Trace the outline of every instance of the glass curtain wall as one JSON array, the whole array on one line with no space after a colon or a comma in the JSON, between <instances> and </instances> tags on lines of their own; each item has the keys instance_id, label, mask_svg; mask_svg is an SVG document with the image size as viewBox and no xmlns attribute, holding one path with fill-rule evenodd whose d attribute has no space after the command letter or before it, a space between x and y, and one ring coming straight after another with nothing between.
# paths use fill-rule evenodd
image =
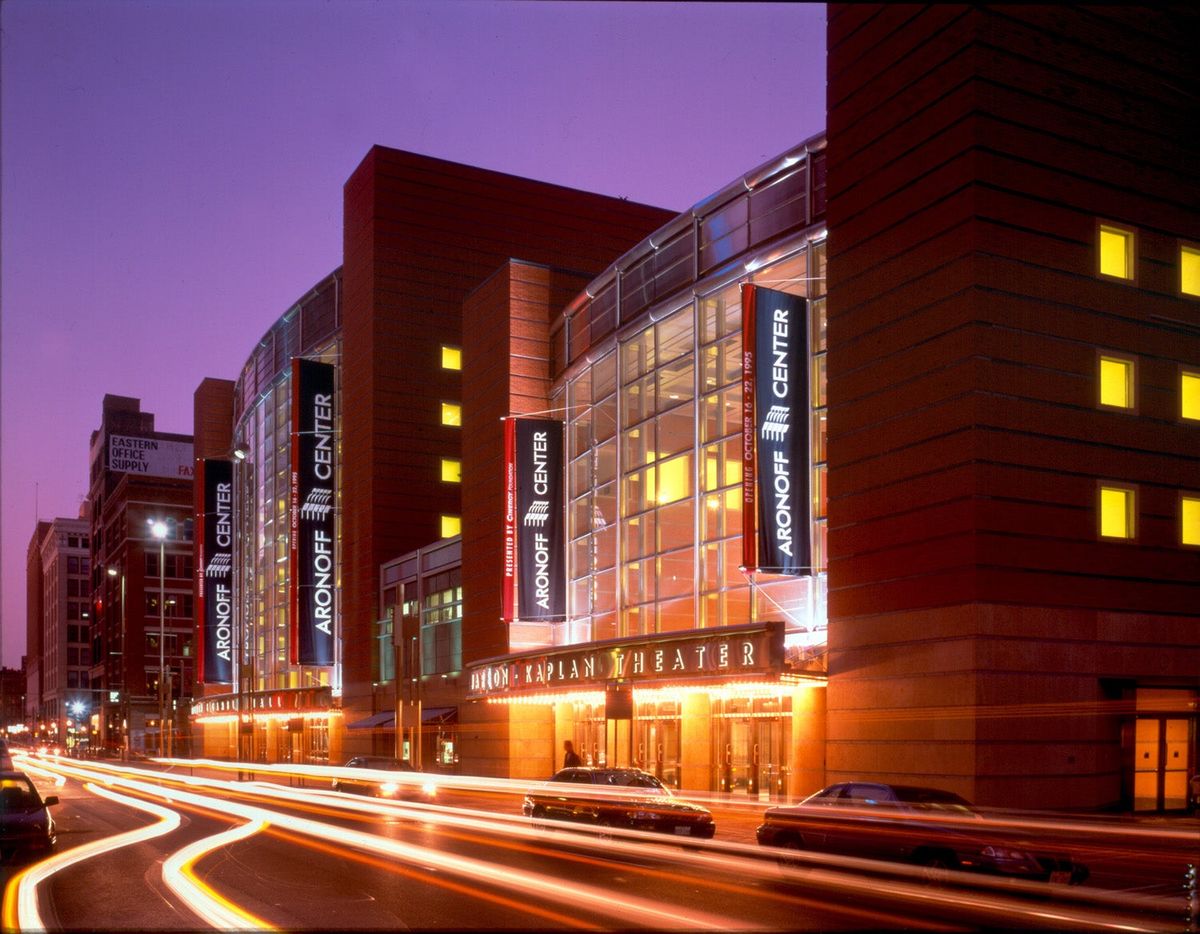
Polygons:
<instances>
[{"instance_id":1,"label":"glass curtain wall","mask_svg":"<svg viewBox=\"0 0 1200 934\"><path fill-rule=\"evenodd\" d=\"M290 664L289 521L291 450L291 368L287 368L245 413L234 435L246 458L235 463L238 506L234 517L239 530L235 538L235 565L241 580L234 583L240 598L240 627L242 642L238 655L242 669L238 676L244 690L262 691L330 684L330 668L294 666ZM336 491L337 588L340 593L341 569L341 483ZM336 364L340 347L335 342L310 358ZM336 432L335 465L340 478L341 432ZM340 395L340 367L335 374Z\"/></svg>"},{"instance_id":2,"label":"glass curtain wall","mask_svg":"<svg viewBox=\"0 0 1200 934\"><path fill-rule=\"evenodd\" d=\"M756 269L751 282L809 298L812 387L810 400L813 576L794 577L760 574L752 581L742 571L741 309L740 280L649 316L646 326L573 376L567 383L565 404L568 445L569 609L572 643L784 618L792 641L824 641L826 525L824 243L802 243L789 255Z\"/></svg>"}]
</instances>

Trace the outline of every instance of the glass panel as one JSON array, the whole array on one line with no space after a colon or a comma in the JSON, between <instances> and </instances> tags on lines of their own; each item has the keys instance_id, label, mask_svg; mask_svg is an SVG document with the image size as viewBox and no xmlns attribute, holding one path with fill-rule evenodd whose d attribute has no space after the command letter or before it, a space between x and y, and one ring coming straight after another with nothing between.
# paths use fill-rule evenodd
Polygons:
<instances>
[{"instance_id":1,"label":"glass panel","mask_svg":"<svg viewBox=\"0 0 1200 934\"><path fill-rule=\"evenodd\" d=\"M672 503L692 495L692 454L688 453L663 462L658 465L657 488L656 502L661 505Z\"/></svg>"},{"instance_id":2,"label":"glass panel","mask_svg":"<svg viewBox=\"0 0 1200 934\"><path fill-rule=\"evenodd\" d=\"M661 555L658 559L658 593L660 599L672 598L692 593L694 578L694 551L691 547Z\"/></svg>"},{"instance_id":3,"label":"glass panel","mask_svg":"<svg viewBox=\"0 0 1200 934\"><path fill-rule=\"evenodd\" d=\"M654 553L655 547L655 525L654 516L652 512L627 520L623 528L623 548L626 559L637 559Z\"/></svg>"},{"instance_id":4,"label":"glass panel","mask_svg":"<svg viewBox=\"0 0 1200 934\"><path fill-rule=\"evenodd\" d=\"M740 287L735 285L701 299L701 344L707 344L721 337L737 333L740 341L741 321Z\"/></svg>"},{"instance_id":5,"label":"glass panel","mask_svg":"<svg viewBox=\"0 0 1200 934\"><path fill-rule=\"evenodd\" d=\"M623 592L625 600L631 603L642 603L653 600L655 596L655 585L654 560L632 561L623 567Z\"/></svg>"},{"instance_id":6,"label":"glass panel","mask_svg":"<svg viewBox=\"0 0 1200 934\"><path fill-rule=\"evenodd\" d=\"M677 360L658 371L658 407L659 411L668 409L682 401L692 399L694 394L692 357L688 356Z\"/></svg>"},{"instance_id":7,"label":"glass panel","mask_svg":"<svg viewBox=\"0 0 1200 934\"><path fill-rule=\"evenodd\" d=\"M658 632L680 631L692 629L696 624L696 615L695 600L693 596L689 595L681 598L661 601L658 605Z\"/></svg>"},{"instance_id":8,"label":"glass panel","mask_svg":"<svg viewBox=\"0 0 1200 934\"><path fill-rule=\"evenodd\" d=\"M1189 722L1185 719L1167 719L1164 724L1165 738L1164 761L1163 799L1162 808L1169 810L1181 810L1187 807L1188 781L1188 732Z\"/></svg>"},{"instance_id":9,"label":"glass panel","mask_svg":"<svg viewBox=\"0 0 1200 934\"><path fill-rule=\"evenodd\" d=\"M1135 726L1134 801L1134 810L1156 810L1158 806L1158 784L1160 753L1159 737L1160 733L1160 722L1155 719L1138 719Z\"/></svg>"},{"instance_id":10,"label":"glass panel","mask_svg":"<svg viewBox=\"0 0 1200 934\"><path fill-rule=\"evenodd\" d=\"M657 362L659 366L691 351L693 342L692 308L690 304L656 324L657 340Z\"/></svg>"},{"instance_id":11,"label":"glass panel","mask_svg":"<svg viewBox=\"0 0 1200 934\"><path fill-rule=\"evenodd\" d=\"M1102 537L1121 538L1132 538L1132 491L1119 488L1103 487L1101 491L1101 533Z\"/></svg>"},{"instance_id":12,"label":"glass panel","mask_svg":"<svg viewBox=\"0 0 1200 934\"><path fill-rule=\"evenodd\" d=\"M1185 372L1181 373L1181 416L1186 419L1196 420L1200 418L1200 373Z\"/></svg>"},{"instance_id":13,"label":"glass panel","mask_svg":"<svg viewBox=\"0 0 1200 934\"><path fill-rule=\"evenodd\" d=\"M1200 296L1200 248L1181 246L1180 251L1180 288L1182 293L1194 296Z\"/></svg>"},{"instance_id":14,"label":"glass panel","mask_svg":"<svg viewBox=\"0 0 1200 934\"><path fill-rule=\"evenodd\" d=\"M624 389L623 404L623 426L628 427L641 421L653 414L655 410L655 376L651 374L637 380Z\"/></svg>"},{"instance_id":15,"label":"glass panel","mask_svg":"<svg viewBox=\"0 0 1200 934\"><path fill-rule=\"evenodd\" d=\"M694 443L695 409L693 404L689 403L675 409L668 413L659 417L657 421L657 431L656 448L658 459L692 448Z\"/></svg>"},{"instance_id":16,"label":"glass panel","mask_svg":"<svg viewBox=\"0 0 1200 934\"><path fill-rule=\"evenodd\" d=\"M598 445L595 449L594 454L595 464L594 481L597 486L609 483L616 479L616 443L614 439Z\"/></svg>"},{"instance_id":17,"label":"glass panel","mask_svg":"<svg viewBox=\"0 0 1200 934\"><path fill-rule=\"evenodd\" d=\"M621 383L625 385L652 371L655 363L654 356L654 334L652 328L647 330L621 345Z\"/></svg>"},{"instance_id":18,"label":"glass panel","mask_svg":"<svg viewBox=\"0 0 1200 934\"><path fill-rule=\"evenodd\" d=\"M653 422L647 422L626 432L622 439L622 470L626 472L654 463L656 459L655 426Z\"/></svg>"},{"instance_id":19,"label":"glass panel","mask_svg":"<svg viewBox=\"0 0 1200 934\"><path fill-rule=\"evenodd\" d=\"M1100 272L1105 275L1126 279L1132 278L1132 246L1133 236L1132 232L1113 227L1101 226L1099 234Z\"/></svg>"},{"instance_id":20,"label":"glass panel","mask_svg":"<svg viewBox=\"0 0 1200 934\"><path fill-rule=\"evenodd\" d=\"M610 396L594 406L592 411L593 429L596 441L601 442L614 437L616 433L616 396Z\"/></svg>"},{"instance_id":21,"label":"glass panel","mask_svg":"<svg viewBox=\"0 0 1200 934\"><path fill-rule=\"evenodd\" d=\"M1200 545L1200 498L1188 497L1181 497L1181 543L1188 545Z\"/></svg>"},{"instance_id":22,"label":"glass panel","mask_svg":"<svg viewBox=\"0 0 1200 934\"><path fill-rule=\"evenodd\" d=\"M593 398L599 400L614 393L616 388L616 353L611 353L594 363L592 367L593 393Z\"/></svg>"},{"instance_id":23,"label":"glass panel","mask_svg":"<svg viewBox=\"0 0 1200 934\"><path fill-rule=\"evenodd\" d=\"M1113 357L1101 356L1099 361L1100 403L1104 405L1125 408L1132 407L1133 371L1133 361Z\"/></svg>"}]
</instances>

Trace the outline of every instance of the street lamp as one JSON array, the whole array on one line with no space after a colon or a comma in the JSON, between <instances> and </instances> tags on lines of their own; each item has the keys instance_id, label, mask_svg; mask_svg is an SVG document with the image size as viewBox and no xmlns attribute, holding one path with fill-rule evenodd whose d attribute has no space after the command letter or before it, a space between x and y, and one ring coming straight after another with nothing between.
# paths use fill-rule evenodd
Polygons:
<instances>
[{"instance_id":1,"label":"street lamp","mask_svg":"<svg viewBox=\"0 0 1200 934\"><path fill-rule=\"evenodd\" d=\"M159 541L159 562L160 580L159 605L160 610L159 631L159 652L160 656L158 693L159 709L159 757L165 756L165 694L164 681L166 676L165 655L165 541L168 534L168 526L163 520L147 520L152 536Z\"/></svg>"}]
</instances>

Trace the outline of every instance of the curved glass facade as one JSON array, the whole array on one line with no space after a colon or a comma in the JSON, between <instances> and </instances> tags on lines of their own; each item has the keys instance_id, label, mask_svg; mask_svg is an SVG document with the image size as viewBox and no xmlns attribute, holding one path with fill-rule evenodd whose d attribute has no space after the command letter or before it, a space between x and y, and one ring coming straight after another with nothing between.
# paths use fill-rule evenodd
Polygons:
<instances>
[{"instance_id":1,"label":"curved glass facade","mask_svg":"<svg viewBox=\"0 0 1200 934\"><path fill-rule=\"evenodd\" d=\"M328 712L330 692L340 687L340 662L332 668L293 665L290 660L289 521L292 414L291 360L298 356L336 365L340 356L340 269L327 277L271 326L245 364L235 388L234 450L244 456L235 460L234 565L239 641L236 653L235 680L239 706L270 713L284 692L301 692L304 696L282 705L293 712L288 718L254 715L252 747L243 739L242 756L277 761L321 761L328 753ZM337 628L340 632L341 444L338 432L335 454L337 537ZM335 369L340 389L340 367Z\"/></svg>"},{"instance_id":2,"label":"curved glass facade","mask_svg":"<svg viewBox=\"0 0 1200 934\"><path fill-rule=\"evenodd\" d=\"M552 407L564 411L568 449L569 619L549 641L562 645L784 619L788 644L807 654L823 644L826 626L825 281L824 229L813 218L823 207L823 151L819 143L786 155L754 188L748 182L711 199L616 264L566 314L558 346L570 365L561 365ZM742 567L742 284L748 282L808 298L810 346L810 441L812 574L803 577L746 573Z\"/></svg>"}]
</instances>

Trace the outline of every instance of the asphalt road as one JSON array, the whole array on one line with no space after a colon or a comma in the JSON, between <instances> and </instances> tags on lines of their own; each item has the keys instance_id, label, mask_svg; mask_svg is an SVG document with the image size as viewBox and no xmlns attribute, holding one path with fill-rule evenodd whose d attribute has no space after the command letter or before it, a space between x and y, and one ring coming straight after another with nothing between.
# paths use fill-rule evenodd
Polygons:
<instances>
[{"instance_id":1,"label":"asphalt road","mask_svg":"<svg viewBox=\"0 0 1200 934\"><path fill-rule=\"evenodd\" d=\"M641 837L604 839L565 828L538 831L519 815L519 797L470 788L440 796L455 806L420 807L332 793L322 780L284 779L284 785L233 781L204 770L132 771L113 763L42 762L47 772L33 776L45 793L58 793L59 857L36 866L0 866L6 886L5 928L43 926L48 930L341 930L362 929L421 930L717 929L726 930L972 929L1020 926L1089 930L1133 922L1133 929L1161 930L1163 919L1111 903L1065 903L1046 915L1046 888L1032 896L1005 889L961 891L934 889L918 880L890 879L819 863L784 869L752 842L756 808L716 810L719 830L715 843ZM82 854L133 832L158 833L49 871L71 854ZM67 778L55 787L52 772Z\"/></svg>"}]
</instances>

